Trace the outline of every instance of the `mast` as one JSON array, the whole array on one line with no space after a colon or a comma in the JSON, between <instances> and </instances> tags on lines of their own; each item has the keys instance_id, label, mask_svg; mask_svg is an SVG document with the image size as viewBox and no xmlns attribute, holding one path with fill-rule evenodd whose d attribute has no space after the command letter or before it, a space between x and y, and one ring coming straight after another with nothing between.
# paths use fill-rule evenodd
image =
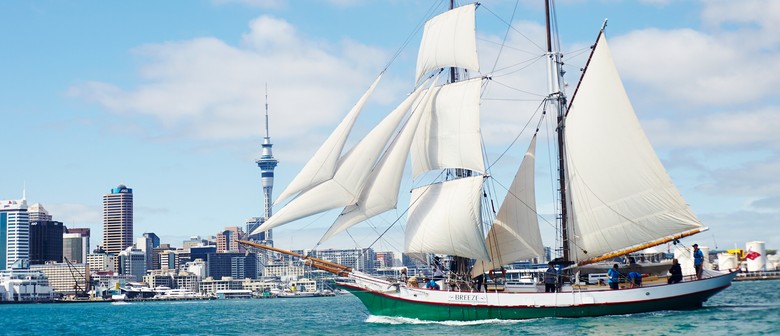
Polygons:
<instances>
[{"instance_id":1,"label":"mast","mask_svg":"<svg viewBox=\"0 0 780 336\"><path fill-rule=\"evenodd\" d=\"M452 263L455 263L450 268L455 271L457 275L467 274L468 270L468 258L463 257L459 256L452 256ZM454 67L450 67L450 83L456 83L459 79L459 75L458 68ZM455 169L455 174L456 178L459 178L471 176L470 170L464 169L459 169ZM455 6L454 0L450 0L449 10L453 10Z\"/></svg>"},{"instance_id":2,"label":"mast","mask_svg":"<svg viewBox=\"0 0 780 336\"><path fill-rule=\"evenodd\" d=\"M564 261L571 261L569 244L568 219L566 190L565 153L564 136L565 126L566 96L562 89L563 77L564 72L562 69L562 55L558 48L557 28L553 34L553 25L550 7L552 0L545 0L546 24L547 37L548 73L548 89L549 93L548 98L555 106L557 117L558 160L559 176L559 187L561 206L561 212L560 216L563 257Z\"/></svg>"}]
</instances>

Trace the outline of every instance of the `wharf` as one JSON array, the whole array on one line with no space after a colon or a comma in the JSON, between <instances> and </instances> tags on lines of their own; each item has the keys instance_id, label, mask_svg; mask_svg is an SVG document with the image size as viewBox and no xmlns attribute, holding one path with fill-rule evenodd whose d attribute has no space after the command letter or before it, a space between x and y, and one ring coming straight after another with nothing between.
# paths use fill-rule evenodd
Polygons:
<instances>
[{"instance_id":1,"label":"wharf","mask_svg":"<svg viewBox=\"0 0 780 336\"><path fill-rule=\"evenodd\" d=\"M780 271L757 271L753 272L742 272L738 273L734 281L743 281L766 280L780 280Z\"/></svg>"}]
</instances>

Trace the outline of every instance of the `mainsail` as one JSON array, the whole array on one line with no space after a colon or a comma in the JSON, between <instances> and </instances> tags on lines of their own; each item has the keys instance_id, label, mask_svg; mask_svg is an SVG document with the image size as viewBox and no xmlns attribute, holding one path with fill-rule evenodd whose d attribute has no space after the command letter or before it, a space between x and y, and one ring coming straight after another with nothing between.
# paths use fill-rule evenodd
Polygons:
<instances>
[{"instance_id":1,"label":"mainsail","mask_svg":"<svg viewBox=\"0 0 780 336\"><path fill-rule=\"evenodd\" d=\"M655 153L639 123L623 86L602 31L570 105L565 124L567 166L573 225L573 231L570 235L571 251L577 261L583 261L666 237L702 229L702 225L685 202Z\"/></svg>"},{"instance_id":2,"label":"mainsail","mask_svg":"<svg viewBox=\"0 0 780 336\"><path fill-rule=\"evenodd\" d=\"M487 236L486 241L491 259L476 260L471 272L472 276L476 276L485 272L519 260L525 260L537 257L542 257L544 249L539 228L536 210L534 179L534 171L536 139L535 134L525 155Z\"/></svg>"}]
</instances>

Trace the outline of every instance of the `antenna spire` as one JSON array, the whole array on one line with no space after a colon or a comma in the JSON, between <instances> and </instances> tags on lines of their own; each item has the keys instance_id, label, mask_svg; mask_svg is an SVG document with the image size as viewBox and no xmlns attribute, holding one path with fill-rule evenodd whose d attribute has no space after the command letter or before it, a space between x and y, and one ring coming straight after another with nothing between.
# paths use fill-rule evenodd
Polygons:
<instances>
[{"instance_id":1,"label":"antenna spire","mask_svg":"<svg viewBox=\"0 0 780 336\"><path fill-rule=\"evenodd\" d=\"M269 130L268 113L269 106L268 103L268 86L266 82L265 89L265 124L266 138L270 138Z\"/></svg>"}]
</instances>

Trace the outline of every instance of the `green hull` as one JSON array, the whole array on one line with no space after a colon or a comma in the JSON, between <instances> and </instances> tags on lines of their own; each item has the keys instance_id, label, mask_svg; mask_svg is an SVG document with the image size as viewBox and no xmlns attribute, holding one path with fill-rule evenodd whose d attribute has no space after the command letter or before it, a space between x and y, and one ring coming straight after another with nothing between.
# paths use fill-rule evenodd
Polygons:
<instances>
[{"instance_id":1,"label":"green hull","mask_svg":"<svg viewBox=\"0 0 780 336\"><path fill-rule=\"evenodd\" d=\"M396 298L378 293L366 291L349 285L339 284L339 286L351 292L360 299L372 315L399 317L432 321L467 321L491 319L525 319L549 317L582 317L626 314L665 310L680 310L700 308L703 302L713 295L725 288L718 288L707 291L665 299L642 301L617 304L596 304L565 307L499 307L483 305L452 305L414 302Z\"/></svg>"}]
</instances>

